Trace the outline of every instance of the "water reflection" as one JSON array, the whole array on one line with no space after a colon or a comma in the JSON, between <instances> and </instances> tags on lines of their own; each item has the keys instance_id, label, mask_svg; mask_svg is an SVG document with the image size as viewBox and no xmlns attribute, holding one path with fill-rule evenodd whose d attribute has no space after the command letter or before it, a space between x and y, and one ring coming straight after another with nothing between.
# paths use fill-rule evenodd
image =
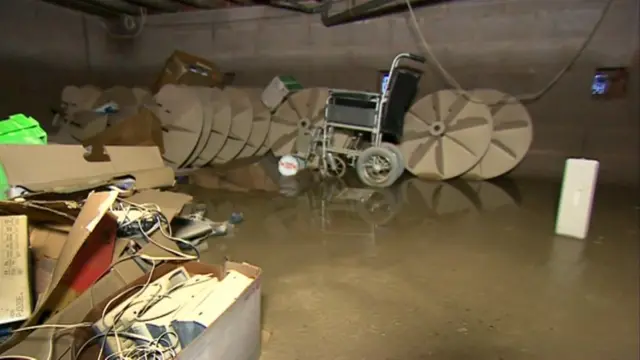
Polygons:
<instances>
[{"instance_id":1,"label":"water reflection","mask_svg":"<svg viewBox=\"0 0 640 360\"><path fill-rule=\"evenodd\" d=\"M428 181L416 178L408 178L388 189L376 189L364 188L356 182L337 180L327 181L311 186L302 194L296 195L306 198L311 209L318 215L326 217L334 209L339 208L341 213L350 212L365 223L380 226L398 222L405 226L418 225L439 219L469 216L517 208L521 203L521 195L515 182L504 180L497 182L471 182L460 180L445 182Z\"/></svg>"},{"instance_id":2,"label":"water reflection","mask_svg":"<svg viewBox=\"0 0 640 360\"><path fill-rule=\"evenodd\" d=\"M282 234L294 231L316 231L346 235L370 233L372 227L379 229L382 227L408 230L436 222L460 219L486 218L494 214L501 214L518 208L522 201L519 188L515 182L508 179L497 181L471 181L457 180L445 182L439 181L429 181L410 177L403 179L390 188L384 189L365 188L356 178L337 179L322 181L318 181L309 176L286 178L280 182L281 189L280 193L254 193L253 195L216 192L215 212L230 211L261 212L254 217L262 218L266 231L270 234ZM207 198L212 196L209 190Z\"/></svg>"}]
</instances>

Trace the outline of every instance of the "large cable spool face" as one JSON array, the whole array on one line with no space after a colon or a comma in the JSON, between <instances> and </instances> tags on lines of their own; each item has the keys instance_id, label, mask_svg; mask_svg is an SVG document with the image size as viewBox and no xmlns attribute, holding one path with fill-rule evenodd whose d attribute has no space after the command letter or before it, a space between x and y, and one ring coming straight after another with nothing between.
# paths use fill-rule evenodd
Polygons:
<instances>
[{"instance_id":1,"label":"large cable spool face","mask_svg":"<svg viewBox=\"0 0 640 360\"><path fill-rule=\"evenodd\" d=\"M108 121L109 125L113 125L118 122L137 114L138 110L138 101L132 89L122 86L115 86L104 90L95 103L94 108L105 106L114 103L117 107L117 112L108 115Z\"/></svg>"},{"instance_id":2,"label":"large cable spool face","mask_svg":"<svg viewBox=\"0 0 640 360\"><path fill-rule=\"evenodd\" d=\"M482 180L491 179L505 174L517 166L525 156L529 149L533 139L533 131L531 118L525 106L512 96L493 89L478 89L471 93L472 98L477 99L484 103L493 104L489 106L493 119L493 132L488 150L479 162L462 177L467 179Z\"/></svg>"},{"instance_id":3,"label":"large cable spool face","mask_svg":"<svg viewBox=\"0 0 640 360\"><path fill-rule=\"evenodd\" d=\"M131 89L131 90L135 98L137 103L137 107L147 107L155 105L155 101L154 100L153 95L150 90L143 88L135 87Z\"/></svg>"},{"instance_id":4,"label":"large cable spool face","mask_svg":"<svg viewBox=\"0 0 640 360\"><path fill-rule=\"evenodd\" d=\"M231 116L231 108L227 96L219 88L210 88L210 107L213 120L213 124L204 148L192 164L193 167L201 167L211 163L223 147L230 133L232 117Z\"/></svg>"},{"instance_id":5,"label":"large cable spool face","mask_svg":"<svg viewBox=\"0 0 640 360\"><path fill-rule=\"evenodd\" d=\"M65 133L76 142L80 142L105 130L108 123L108 116L96 113L93 108L97 100L102 95L102 90L92 85L86 85L81 87L68 86L63 89L61 98L62 102L64 120L61 125L60 133Z\"/></svg>"},{"instance_id":6,"label":"large cable spool face","mask_svg":"<svg viewBox=\"0 0 640 360\"><path fill-rule=\"evenodd\" d=\"M238 89L230 87L225 87L223 91L229 100L232 117L229 135L222 149L214 159L214 164L223 164L236 158L245 146L251 134L253 126L253 108L249 97L242 91Z\"/></svg>"},{"instance_id":7,"label":"large cable spool face","mask_svg":"<svg viewBox=\"0 0 640 360\"><path fill-rule=\"evenodd\" d=\"M163 132L163 139L165 150L163 158L168 165L175 169L183 168L194 151L203 130L204 120L204 113L201 102L195 94L187 88L173 85L166 85L156 94L155 99L157 106L152 109L162 124Z\"/></svg>"},{"instance_id":8,"label":"large cable spool face","mask_svg":"<svg viewBox=\"0 0 640 360\"><path fill-rule=\"evenodd\" d=\"M154 105L150 107L163 125L172 123L175 119L175 114L181 114L186 112L193 101L192 96L187 90L177 85L171 84L166 84L154 96Z\"/></svg>"},{"instance_id":9,"label":"large cable spool face","mask_svg":"<svg viewBox=\"0 0 640 360\"><path fill-rule=\"evenodd\" d=\"M212 93L212 89L207 87L189 87L183 86L189 91L191 91L198 99L202 106L203 112L203 125L201 133L196 145L192 153L187 160L184 167L190 167L200 155L204 149L209 139L213 126L213 109L211 105Z\"/></svg>"},{"instance_id":10,"label":"large cable spool face","mask_svg":"<svg viewBox=\"0 0 640 360\"><path fill-rule=\"evenodd\" d=\"M416 178L406 180L402 183L401 188L402 197L412 211L412 213L421 214L422 217L444 217L477 214L480 210L480 206L475 193L465 182L457 182L453 183L438 181L432 181Z\"/></svg>"},{"instance_id":11,"label":"large cable spool face","mask_svg":"<svg viewBox=\"0 0 640 360\"><path fill-rule=\"evenodd\" d=\"M76 141L81 142L104 131L107 127L108 121L108 115L101 114L88 110L83 110L75 113L73 117L63 124L62 130L68 133Z\"/></svg>"},{"instance_id":12,"label":"large cable spool face","mask_svg":"<svg viewBox=\"0 0 640 360\"><path fill-rule=\"evenodd\" d=\"M98 99L102 95L102 90L94 86L86 85L81 87L69 86L64 87L61 94L61 106L62 104L64 114L69 118L73 117L77 112L91 110Z\"/></svg>"},{"instance_id":13,"label":"large cable spool face","mask_svg":"<svg viewBox=\"0 0 640 360\"><path fill-rule=\"evenodd\" d=\"M501 181L467 181L467 183L473 190L476 194L482 211L492 212L502 210L510 210L520 207L521 197L517 184L506 179L501 179Z\"/></svg>"},{"instance_id":14,"label":"large cable spool face","mask_svg":"<svg viewBox=\"0 0 640 360\"><path fill-rule=\"evenodd\" d=\"M492 131L492 118L488 106L472 102L457 92L449 90L442 90L424 97L414 104L406 114L403 138L400 148L407 162L406 166L409 171L418 177L435 180L444 180L454 178L465 173L478 163L489 147Z\"/></svg>"},{"instance_id":15,"label":"large cable spool face","mask_svg":"<svg viewBox=\"0 0 640 360\"><path fill-rule=\"evenodd\" d=\"M242 88L241 90L247 95L252 105L253 125L251 133L246 144L242 150L237 156L237 158L243 158L258 155L262 155L270 148L264 146L269 130L271 119L271 111L262 103L261 98L262 89L254 88ZM264 148L264 152L260 153L261 152Z\"/></svg>"},{"instance_id":16,"label":"large cable spool face","mask_svg":"<svg viewBox=\"0 0 640 360\"><path fill-rule=\"evenodd\" d=\"M97 106L101 106L111 102L116 103L120 109L131 108L137 107L138 102L136 96L130 87L129 88L122 86L114 86L103 91L100 97L97 99L96 104Z\"/></svg>"},{"instance_id":17,"label":"large cable spool face","mask_svg":"<svg viewBox=\"0 0 640 360\"><path fill-rule=\"evenodd\" d=\"M324 119L324 110L329 93L327 88L310 88L301 90L290 95L285 100L277 109L271 119L271 125L267 140L268 145L276 156L283 156L295 152L295 145L300 123L306 126L313 127L319 125Z\"/></svg>"}]
</instances>

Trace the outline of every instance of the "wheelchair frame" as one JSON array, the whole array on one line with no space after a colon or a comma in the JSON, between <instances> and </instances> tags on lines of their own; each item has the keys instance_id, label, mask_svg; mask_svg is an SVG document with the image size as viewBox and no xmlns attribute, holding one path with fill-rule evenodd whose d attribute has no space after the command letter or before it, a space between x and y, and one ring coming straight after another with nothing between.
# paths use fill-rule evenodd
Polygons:
<instances>
[{"instance_id":1,"label":"wheelchair frame","mask_svg":"<svg viewBox=\"0 0 640 360\"><path fill-rule=\"evenodd\" d=\"M310 142L306 157L324 176L333 177L342 177L346 171L347 166L355 167L361 179L366 185L374 187L387 187L394 183L401 175L404 170L404 160L401 153L397 147L390 143L383 143L382 121L386 115L385 111L391 97L394 84L394 76L399 69L400 60L407 59L422 63L426 62L423 57L409 53L400 53L393 59L389 73L389 83L381 93L336 89L330 89L325 108L325 120L321 126L313 129L303 129L306 135L310 137ZM332 117L331 111L336 107L332 102L339 98L345 99L350 98L361 103L375 104L372 109L372 124L366 125L336 121ZM367 165L362 161L363 156L383 158L384 161L374 159L373 167L379 172L388 166L388 176L382 180L373 180L364 169ZM336 130L342 133L348 132L346 143L336 146L334 143ZM348 106L342 106L344 111L350 111ZM365 109L356 107L352 109Z\"/></svg>"}]
</instances>

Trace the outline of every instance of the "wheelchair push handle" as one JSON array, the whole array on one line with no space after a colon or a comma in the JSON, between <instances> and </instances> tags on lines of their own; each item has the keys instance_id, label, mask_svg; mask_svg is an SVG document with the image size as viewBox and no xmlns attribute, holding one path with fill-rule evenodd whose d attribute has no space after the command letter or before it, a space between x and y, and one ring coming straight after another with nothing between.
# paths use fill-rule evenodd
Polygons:
<instances>
[{"instance_id":1,"label":"wheelchair push handle","mask_svg":"<svg viewBox=\"0 0 640 360\"><path fill-rule=\"evenodd\" d=\"M391 66L391 70L395 69L399 64L402 59L408 59L413 61L422 63L426 63L426 58L420 55L415 54L406 52L407 53L401 53L396 56L393 61Z\"/></svg>"},{"instance_id":2,"label":"wheelchair push handle","mask_svg":"<svg viewBox=\"0 0 640 360\"><path fill-rule=\"evenodd\" d=\"M426 62L426 58L423 56L411 53L407 53L407 58L409 58L409 59L417 62L424 63Z\"/></svg>"}]
</instances>

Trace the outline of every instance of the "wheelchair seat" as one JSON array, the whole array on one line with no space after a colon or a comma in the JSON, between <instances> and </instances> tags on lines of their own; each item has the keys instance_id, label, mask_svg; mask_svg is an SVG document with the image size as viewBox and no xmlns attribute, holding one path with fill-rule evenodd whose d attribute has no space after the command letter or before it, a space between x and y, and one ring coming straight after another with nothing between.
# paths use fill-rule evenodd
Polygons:
<instances>
[{"instance_id":1,"label":"wheelchair seat","mask_svg":"<svg viewBox=\"0 0 640 360\"><path fill-rule=\"evenodd\" d=\"M326 121L328 124L352 126L357 127L372 128L375 126L376 114L376 108L381 96L377 94L362 92L339 90L331 93L327 103L326 114Z\"/></svg>"},{"instance_id":2,"label":"wheelchair seat","mask_svg":"<svg viewBox=\"0 0 640 360\"><path fill-rule=\"evenodd\" d=\"M390 92L388 100L382 113L381 126L382 133L392 138L392 142L399 143L401 140L404 124L404 118L406 113L410 107L417 93L419 81L422 75L422 71L408 67L397 67L393 73L393 77L389 82L389 90Z\"/></svg>"}]
</instances>

